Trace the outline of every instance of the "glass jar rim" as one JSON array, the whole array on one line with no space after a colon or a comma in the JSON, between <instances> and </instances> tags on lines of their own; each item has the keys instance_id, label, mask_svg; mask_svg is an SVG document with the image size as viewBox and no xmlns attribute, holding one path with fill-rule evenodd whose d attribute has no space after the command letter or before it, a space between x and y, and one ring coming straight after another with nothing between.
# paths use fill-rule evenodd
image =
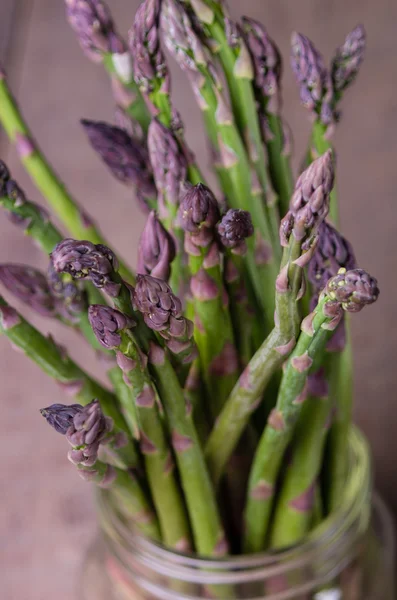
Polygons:
<instances>
[{"instance_id":1,"label":"glass jar rim","mask_svg":"<svg viewBox=\"0 0 397 600\"><path fill-rule=\"evenodd\" d=\"M370 517L370 507L369 496L371 488L370 455L367 441L359 430L353 427L349 438L351 458L349 474L340 508L330 515L300 543L287 549L279 551L267 551L255 554L211 558L179 553L145 537L125 524L122 519L107 500L106 491L97 495L99 512L117 536L119 545L113 539L105 539L118 559L123 564L126 551L139 557L139 562L160 574L184 581L212 584L239 583L281 574L287 569L303 567L313 561L317 562L320 556L324 564L324 578L333 572L338 573L350 559L352 550L360 541L367 528Z\"/></svg>"}]
</instances>

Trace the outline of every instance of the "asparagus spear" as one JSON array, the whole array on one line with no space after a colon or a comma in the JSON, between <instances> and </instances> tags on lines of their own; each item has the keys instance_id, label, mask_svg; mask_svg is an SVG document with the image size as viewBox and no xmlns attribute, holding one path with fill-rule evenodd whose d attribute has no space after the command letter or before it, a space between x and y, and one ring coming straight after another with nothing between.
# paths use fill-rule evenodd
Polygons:
<instances>
[{"instance_id":1,"label":"asparagus spear","mask_svg":"<svg viewBox=\"0 0 397 600\"><path fill-rule=\"evenodd\" d=\"M275 43L270 37L265 29L259 22L243 16L243 27L246 38L246 42L252 58L255 72L254 87L262 121L263 137L266 144L270 178L274 189L278 196L279 211L281 218L288 212L290 198L293 191L293 182L290 161L290 145L286 131L286 127L283 123L280 115L281 105L281 85L282 61L280 53Z\"/></svg>"},{"instance_id":2,"label":"asparagus spear","mask_svg":"<svg viewBox=\"0 0 397 600\"><path fill-rule=\"evenodd\" d=\"M157 193L149 163L148 151L142 141L133 138L123 129L106 123L83 119L81 123L93 148L99 155L116 179L125 184L135 186L140 205L152 209L157 207Z\"/></svg>"},{"instance_id":3,"label":"asparagus spear","mask_svg":"<svg viewBox=\"0 0 397 600\"><path fill-rule=\"evenodd\" d=\"M19 157L40 191L52 207L57 215L72 234L79 238L87 238L96 243L103 243L103 238L90 216L79 206L66 189L37 145L9 89L6 78L2 76L0 71L0 122L3 126L11 142L15 144ZM127 280L133 281L133 275L123 263L120 268L123 275Z\"/></svg>"},{"instance_id":4,"label":"asparagus spear","mask_svg":"<svg viewBox=\"0 0 397 600\"><path fill-rule=\"evenodd\" d=\"M238 358L234 340L233 329L228 308L228 299L223 283L221 267L221 258L215 238L215 227L220 217L217 201L210 190L201 183L188 190L180 205L179 214L179 221L185 232L185 249L189 256L189 265L192 277L190 287L193 298L195 325L195 337L199 350L202 373L210 400L210 410L214 418L218 415L237 379L238 373Z\"/></svg>"},{"instance_id":5,"label":"asparagus spear","mask_svg":"<svg viewBox=\"0 0 397 600\"><path fill-rule=\"evenodd\" d=\"M271 413L256 452L250 476L245 514L245 531L244 548L246 552L257 552L265 547L276 484L282 459L293 434L306 397L307 378L308 372L316 356L324 350L328 336L328 331L334 331L340 322L343 312L358 312L366 305L375 302L379 293L376 280L363 270L357 269L349 271L341 269L338 275L330 279L313 313L303 320L299 338L285 369L275 409Z\"/></svg>"},{"instance_id":6,"label":"asparagus spear","mask_svg":"<svg viewBox=\"0 0 397 600\"><path fill-rule=\"evenodd\" d=\"M84 407L78 404L68 406L60 404L55 404L40 411L47 421L58 433L65 435L72 448L68 453L68 458L77 468L80 476L86 481L92 482L103 488L110 489L112 494L117 498L128 515L132 517L134 522L142 533L154 539L160 539L160 533L156 517L137 480L133 474L98 460L98 452L100 445L107 444L111 436L113 428L113 421L109 417L105 417L97 400L94 400Z\"/></svg>"},{"instance_id":7,"label":"asparagus spear","mask_svg":"<svg viewBox=\"0 0 397 600\"><path fill-rule=\"evenodd\" d=\"M230 302L230 310L235 338L241 364L245 367L251 358L255 347L255 342L253 338L254 312L250 304L246 283L244 279L244 272L243 257L247 250L246 239L255 233L249 212L231 208L222 218L217 227L218 238L225 256L224 277L227 291ZM259 322L256 326L260 330Z\"/></svg>"},{"instance_id":8,"label":"asparagus spear","mask_svg":"<svg viewBox=\"0 0 397 600\"><path fill-rule=\"evenodd\" d=\"M133 77L132 66L132 59L122 38L116 30L110 11L106 4L100 0L65 0L66 8L66 15L70 25L76 34L79 42L85 54L95 63L102 62L105 68L111 76L112 86L116 101L124 108L133 119L139 122L143 130L146 131L150 122L150 117L142 97Z\"/></svg>"},{"instance_id":9,"label":"asparagus spear","mask_svg":"<svg viewBox=\"0 0 397 600\"><path fill-rule=\"evenodd\" d=\"M130 297L131 289L125 284L116 271L118 261L110 249L99 245L71 240L64 240L54 251L52 255L56 267L60 272L65 271L77 278L89 277L94 284L100 287L113 298L116 308L130 316L137 322L135 334L142 351L148 355L150 371L154 378L156 387L162 400L187 504L196 551L205 556L221 555L227 553L227 545L216 502L214 493L191 415L191 411L187 411L183 391L165 350L159 345L155 336L142 320L141 315L133 310ZM158 322L164 319L164 309L154 301L151 309L152 319L147 319L145 323ZM171 295L168 308L172 307L174 300Z\"/></svg>"},{"instance_id":10,"label":"asparagus spear","mask_svg":"<svg viewBox=\"0 0 397 600\"><path fill-rule=\"evenodd\" d=\"M256 294L266 312L269 328L273 325L274 302L273 297L265 294L264 289L273 287L278 267L279 244L273 239L265 207L256 195L255 180L253 180L247 154L239 132L233 120L233 116L221 91L221 81L210 56L207 50L195 33L188 15L181 5L173 0L166 0L163 5L162 18L162 27L166 45L178 62L182 69L186 71L204 116L212 146L219 155L222 162L222 181L226 187L224 191L232 207L248 210L257 225L257 236L248 243L247 265ZM268 252L261 252L264 244Z\"/></svg>"},{"instance_id":11,"label":"asparagus spear","mask_svg":"<svg viewBox=\"0 0 397 600\"><path fill-rule=\"evenodd\" d=\"M299 318L297 302L302 284L302 270L310 259L315 248L317 230L327 215L329 204L329 197L333 182L333 166L331 154L328 153L316 161L301 175L296 184L290 210L282 221L280 228L281 243L284 247L282 266L276 285L276 326L252 358L240 377L220 414L208 440L206 448L207 461L214 481L218 482L223 472L224 468L248 422L249 418L261 400L271 378L280 367L294 347L299 330L298 322Z\"/></svg>"},{"instance_id":12,"label":"asparagus spear","mask_svg":"<svg viewBox=\"0 0 397 600\"><path fill-rule=\"evenodd\" d=\"M307 398L304 403L292 445L291 457L284 475L277 501L275 513L272 519L271 536L270 546L275 549L290 546L300 541L310 529L313 516L317 480L319 476L324 456L323 452L330 421L332 405L324 369L320 369L317 373L309 376L308 381Z\"/></svg>"},{"instance_id":13,"label":"asparagus spear","mask_svg":"<svg viewBox=\"0 0 397 600\"><path fill-rule=\"evenodd\" d=\"M117 436L114 441L113 445L118 455L128 467L138 464L138 460L134 446L127 438L128 427L124 419L118 411L114 395L89 376L69 358L64 349L59 347L50 337L46 337L31 325L13 308L0 296L0 333L4 334L14 346L21 350L49 376L57 381L65 392L72 395L82 403L87 404L95 397L99 397L104 413L113 419L116 427Z\"/></svg>"},{"instance_id":14,"label":"asparagus spear","mask_svg":"<svg viewBox=\"0 0 397 600\"><path fill-rule=\"evenodd\" d=\"M134 325L129 318L117 311L108 307L92 305L89 310L90 322L101 343L106 347L117 351L117 361L131 390L130 401L138 415L140 448L145 460L146 471L159 522L163 542L169 547L186 552L190 547L190 534L184 506L174 473L170 448L163 429L163 424L159 409L159 400L145 363L146 358L140 350L135 340L132 328ZM126 418L129 407L125 406Z\"/></svg>"},{"instance_id":15,"label":"asparagus spear","mask_svg":"<svg viewBox=\"0 0 397 600\"><path fill-rule=\"evenodd\" d=\"M357 76L360 68L363 61L366 47L366 34L363 25L357 25L346 37L344 44L337 49L333 58L331 68L331 73L336 103L340 99L344 91L353 83Z\"/></svg>"}]
</instances>

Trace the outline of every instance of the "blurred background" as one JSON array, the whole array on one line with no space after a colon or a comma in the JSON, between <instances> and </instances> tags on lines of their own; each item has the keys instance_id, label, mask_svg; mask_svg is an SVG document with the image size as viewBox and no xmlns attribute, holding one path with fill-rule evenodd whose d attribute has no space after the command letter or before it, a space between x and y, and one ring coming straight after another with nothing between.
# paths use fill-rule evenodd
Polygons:
<instances>
[{"instance_id":1,"label":"blurred background","mask_svg":"<svg viewBox=\"0 0 397 600\"><path fill-rule=\"evenodd\" d=\"M393 0L301 0L229 0L234 17L244 13L262 21L279 46L285 59L284 88L284 115L294 133L294 164L297 169L306 145L310 126L307 111L299 105L298 91L289 66L289 39L293 29L309 35L327 59L356 23L364 23L368 36L367 55L358 80L342 101L343 117L335 136L338 164L337 173L343 232L353 244L360 265L378 277L381 290L380 303L353 322L357 421L369 437L374 453L377 485L391 506L397 512L397 470L395 466L397 450L397 323L395 318L397 291L396 229L397 225L397 3ZM96 529L90 487L80 480L66 458L65 442L43 423L38 408L63 400L57 386L21 355L11 349L6 339L0 339L0 463L1 597L7 600L70 600L77 597L76 587L84 553ZM73 193L100 223L107 238L115 242L115 249L134 264L137 241L144 219L128 189L113 180L89 147L79 124L79 118L112 120L113 106L107 78L100 66L93 65L83 55L64 17L63 0L0 0L0 58L6 68L12 87L42 148ZM209 163L200 115L184 75L172 64L174 101L185 119L188 139L204 169ZM0 261L23 262L42 267L47 265L39 250L0 214ZM8 162L14 176L34 201L42 201L0 130L0 156ZM79 340L48 321L31 317L45 331L51 331L63 343L67 343L73 355L94 370L94 363ZM122 33L126 33L140 0L108 0Z\"/></svg>"}]
</instances>

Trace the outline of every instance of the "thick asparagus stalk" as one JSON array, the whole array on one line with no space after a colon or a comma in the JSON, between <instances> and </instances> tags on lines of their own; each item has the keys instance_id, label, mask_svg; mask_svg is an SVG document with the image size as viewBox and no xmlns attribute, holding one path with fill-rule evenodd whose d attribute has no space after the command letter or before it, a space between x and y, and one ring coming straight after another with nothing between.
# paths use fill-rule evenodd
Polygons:
<instances>
[{"instance_id":1,"label":"thick asparagus stalk","mask_svg":"<svg viewBox=\"0 0 397 600\"><path fill-rule=\"evenodd\" d=\"M97 243L103 243L102 236L91 218L78 204L68 192L35 142L33 137L28 128L8 87L6 79L0 76L0 120L9 138L15 145L22 162L40 191L52 207L60 219L74 236L82 238L88 238ZM133 275L124 264L120 266L121 270L126 279L133 281Z\"/></svg>"},{"instance_id":2,"label":"thick asparagus stalk","mask_svg":"<svg viewBox=\"0 0 397 600\"><path fill-rule=\"evenodd\" d=\"M275 43L270 37L264 27L257 21L244 16L243 25L247 45L252 57L255 73L254 86L262 120L263 137L266 145L270 177L274 189L278 196L278 205L280 216L283 217L289 209L289 203L293 190L293 181L290 160L291 143L280 115L281 105L281 85L282 61L280 53Z\"/></svg>"},{"instance_id":3,"label":"thick asparagus stalk","mask_svg":"<svg viewBox=\"0 0 397 600\"><path fill-rule=\"evenodd\" d=\"M143 131L147 131L150 119L145 103L134 80L132 68L132 59L122 38L116 30L113 20L107 5L100 0L65 0L67 18L84 52L93 62L102 63L111 76L112 86L116 102L135 120L139 122Z\"/></svg>"},{"instance_id":4,"label":"thick asparagus stalk","mask_svg":"<svg viewBox=\"0 0 397 600\"><path fill-rule=\"evenodd\" d=\"M309 376L307 393L308 397L305 401L291 448L291 458L283 478L274 516L272 520L270 547L279 548L290 546L300 541L310 529L313 518L317 481L322 467L324 446L330 423L332 403L324 370L320 369L317 373Z\"/></svg>"},{"instance_id":5,"label":"thick asparagus stalk","mask_svg":"<svg viewBox=\"0 0 397 600\"><path fill-rule=\"evenodd\" d=\"M375 302L379 293L376 280L360 269L349 271L342 269L336 277L330 279L315 309L302 323L300 336L285 369L275 409L271 413L256 452L250 476L245 514L245 532L244 547L246 552L257 552L265 547L276 484L284 454L293 434L307 394L307 380L308 372L316 356L324 350L328 337L328 332L336 329L342 317L343 311L358 312L366 305Z\"/></svg>"},{"instance_id":6,"label":"thick asparagus stalk","mask_svg":"<svg viewBox=\"0 0 397 600\"><path fill-rule=\"evenodd\" d=\"M145 363L147 357L143 355L135 341L132 329L134 325L130 319L118 311L107 307L92 305L89 310L90 323L104 347L117 351L117 360L131 391L130 398L130 406L124 406L126 416L133 406L136 412L139 429L140 448L143 455L151 492L158 517L163 542L169 547L186 552L191 547L189 527L182 498L173 469L173 458L165 434L159 408L159 400Z\"/></svg>"},{"instance_id":7,"label":"thick asparagus stalk","mask_svg":"<svg viewBox=\"0 0 397 600\"><path fill-rule=\"evenodd\" d=\"M210 400L210 410L214 418L219 414L238 377L238 358L234 340L233 329L228 308L228 298L224 287L221 268L221 258L215 238L215 227L220 218L218 204L211 191L205 185L199 184L187 192L181 203L179 211L179 221L185 232L185 249L189 256L189 264L192 277L190 287L193 299L195 324L195 338L200 354L202 373Z\"/></svg>"},{"instance_id":8,"label":"thick asparagus stalk","mask_svg":"<svg viewBox=\"0 0 397 600\"><path fill-rule=\"evenodd\" d=\"M149 162L148 152L143 142L132 137L124 129L102 122L92 121L85 119L81 122L92 146L109 169L115 178L127 185L134 186L141 206L154 210L157 206L157 192Z\"/></svg>"},{"instance_id":9,"label":"thick asparagus stalk","mask_svg":"<svg viewBox=\"0 0 397 600\"><path fill-rule=\"evenodd\" d=\"M43 335L18 314L16 310L7 304L5 300L0 296L0 333L4 334L14 346L21 350L49 376L57 381L65 392L73 396L83 404L89 403L93 397L98 397L105 414L113 419L117 432L117 436L114 441L114 448L119 456L127 466L133 466L137 464L138 460L134 446L127 438L128 427L124 419L117 409L117 403L113 394L104 388L87 374L67 356L63 348L58 347L52 339Z\"/></svg>"},{"instance_id":10,"label":"thick asparagus stalk","mask_svg":"<svg viewBox=\"0 0 397 600\"><path fill-rule=\"evenodd\" d=\"M191 415L187 409L182 389L165 350L158 345L156 337L144 323L140 314L133 310L130 296L131 288L127 287L116 271L117 259L107 247L73 240L64 240L53 253L54 264L58 270L68 272L77 278L89 277L94 284L100 287L113 298L116 308L130 316L137 322L135 332L137 340L141 348L149 357L149 368L154 378L156 387L162 400L186 500L196 549L199 554L210 556L227 553L227 545L216 502L214 493ZM151 307L156 321L164 317L163 308L156 303ZM151 323L152 319L147 319L145 323Z\"/></svg>"},{"instance_id":11,"label":"thick asparagus stalk","mask_svg":"<svg viewBox=\"0 0 397 600\"><path fill-rule=\"evenodd\" d=\"M72 448L68 453L68 458L77 468L80 476L86 481L92 482L100 487L108 489L117 498L128 515L132 517L133 521L142 533L154 539L160 539L160 532L155 514L137 480L133 474L98 460L98 452L100 445L107 444L111 436L113 428L113 421L109 417L105 417L97 400L94 400L84 407L78 404L68 406L60 404L55 404L40 411L47 421L58 433L65 435Z\"/></svg>"},{"instance_id":12,"label":"thick asparagus stalk","mask_svg":"<svg viewBox=\"0 0 397 600\"><path fill-rule=\"evenodd\" d=\"M330 152L316 161L301 175L296 184L290 210L282 221L280 229L281 242L284 247L282 266L276 285L276 326L252 358L240 377L217 420L209 438L206 448L207 461L214 481L219 481L222 472L248 422L250 416L261 401L265 390L271 378L280 367L294 347L299 330L298 322L299 318L297 303L302 283L303 268L310 259L315 246L317 231L328 212L330 191L333 183L333 165Z\"/></svg>"}]
</instances>

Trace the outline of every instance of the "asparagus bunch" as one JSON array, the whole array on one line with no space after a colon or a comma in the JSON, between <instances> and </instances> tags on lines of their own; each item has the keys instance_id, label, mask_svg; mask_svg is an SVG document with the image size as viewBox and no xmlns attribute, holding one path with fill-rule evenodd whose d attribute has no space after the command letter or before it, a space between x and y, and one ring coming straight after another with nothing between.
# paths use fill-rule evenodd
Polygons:
<instances>
[{"instance_id":1,"label":"asparagus bunch","mask_svg":"<svg viewBox=\"0 0 397 600\"><path fill-rule=\"evenodd\" d=\"M80 333L101 358L111 386L100 385L51 338L41 333L0 296L0 332L78 400L78 405L57 403L40 411L52 427L66 437L71 447L68 456L83 478L107 489L125 515L142 533L173 549L212 556L290 546L304 539L313 525L339 506L348 474L348 447L352 400L348 313L358 312L379 297L376 280L357 266L351 245L336 228L335 161L329 138L338 120L341 97L355 78L363 58L365 35L361 26L353 30L336 53L328 70L320 53L305 35L293 34L292 64L299 83L301 98L315 120L305 169L293 184L286 130L282 116L280 51L261 24L245 16L241 24L232 21L224 4L213 0L145 0L139 8L129 35L129 50L118 33L108 8L99 0L66 0L67 16L85 53L110 72L119 109L117 125L84 119L82 123L90 143L115 178L133 188L148 217L139 242L137 275L124 266L65 188L34 141L2 74L0 81L0 119L38 187L68 229L67 237L53 224L47 211L29 200L0 160L0 203L13 223L32 239L49 258L46 274L28 265L0 264L0 285L43 317L55 318ZM171 78L162 45L167 46L189 78L203 115L219 188L209 189L187 144L182 123L171 99Z\"/></svg>"}]
</instances>

